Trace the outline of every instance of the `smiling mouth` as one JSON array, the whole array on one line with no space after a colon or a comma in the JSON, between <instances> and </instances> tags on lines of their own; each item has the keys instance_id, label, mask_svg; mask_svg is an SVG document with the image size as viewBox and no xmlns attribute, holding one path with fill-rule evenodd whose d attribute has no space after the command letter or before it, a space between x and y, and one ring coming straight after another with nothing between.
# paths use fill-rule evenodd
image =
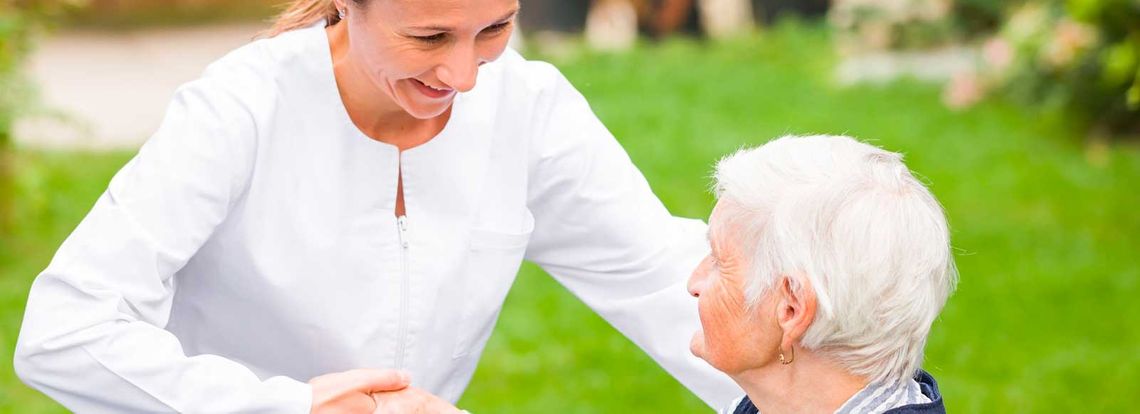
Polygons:
<instances>
[{"instance_id":1,"label":"smiling mouth","mask_svg":"<svg viewBox=\"0 0 1140 414\"><path fill-rule=\"evenodd\" d=\"M430 97L435 98L442 98L447 96L453 93L455 89L447 88L437 88L429 85L417 79L413 78L412 79L419 88L421 92Z\"/></svg>"}]
</instances>

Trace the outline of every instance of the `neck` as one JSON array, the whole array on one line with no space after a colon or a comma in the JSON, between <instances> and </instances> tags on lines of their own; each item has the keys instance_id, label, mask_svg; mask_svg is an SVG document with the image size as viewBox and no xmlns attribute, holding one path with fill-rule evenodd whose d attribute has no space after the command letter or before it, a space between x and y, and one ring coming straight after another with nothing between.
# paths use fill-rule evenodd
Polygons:
<instances>
[{"instance_id":1,"label":"neck","mask_svg":"<svg viewBox=\"0 0 1140 414\"><path fill-rule=\"evenodd\" d=\"M414 118L395 103L389 95L373 82L361 63L353 58L350 49L350 40L347 30L347 23L342 22L326 28L338 92L349 117L357 128L372 139L396 146L402 150L418 146L433 137L447 120L448 116L443 116L427 121Z\"/></svg>"},{"instance_id":2,"label":"neck","mask_svg":"<svg viewBox=\"0 0 1140 414\"><path fill-rule=\"evenodd\" d=\"M829 360L817 357L807 350L797 349L797 359L787 366L774 362L765 366L745 371L731 376L744 390L762 414L800 413L832 413L841 407L844 403L867 385L867 380L849 373Z\"/></svg>"}]
</instances>

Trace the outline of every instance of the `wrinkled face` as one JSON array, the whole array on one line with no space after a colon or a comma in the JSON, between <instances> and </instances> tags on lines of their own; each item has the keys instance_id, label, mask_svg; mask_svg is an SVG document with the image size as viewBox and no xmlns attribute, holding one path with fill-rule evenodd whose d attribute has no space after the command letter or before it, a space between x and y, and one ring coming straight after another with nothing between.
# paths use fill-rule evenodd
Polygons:
<instances>
[{"instance_id":1,"label":"wrinkled face","mask_svg":"<svg viewBox=\"0 0 1140 414\"><path fill-rule=\"evenodd\" d=\"M417 119L431 119L444 113L450 106L457 92L467 92L475 86L479 65L496 59L503 53L511 34L518 9L518 0L370 0L359 4L352 0L343 0L348 6L348 31L351 44L349 53L362 64L368 78L406 112Z\"/></svg>"},{"instance_id":2,"label":"wrinkled face","mask_svg":"<svg viewBox=\"0 0 1140 414\"><path fill-rule=\"evenodd\" d=\"M711 252L692 273L688 285L689 292L698 298L698 308L702 329L694 334L691 344L692 352L718 369L729 374L734 374L771 363L780 341L781 333L775 317L774 295L769 292L751 309L747 306L745 291L748 267L747 254L738 246L731 227L720 222L726 214L731 214L732 208L723 200L717 205L709 219Z\"/></svg>"}]
</instances>

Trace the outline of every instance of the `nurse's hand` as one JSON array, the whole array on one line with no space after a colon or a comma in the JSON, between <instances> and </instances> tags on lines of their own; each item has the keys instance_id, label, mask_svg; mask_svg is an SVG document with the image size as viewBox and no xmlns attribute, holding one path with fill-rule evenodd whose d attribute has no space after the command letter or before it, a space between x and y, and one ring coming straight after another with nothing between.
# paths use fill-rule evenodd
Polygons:
<instances>
[{"instance_id":1,"label":"nurse's hand","mask_svg":"<svg viewBox=\"0 0 1140 414\"><path fill-rule=\"evenodd\" d=\"M451 404L421 389L414 387L408 387L400 391L382 392L374 394L376 409L373 414L458 414L463 412Z\"/></svg>"},{"instance_id":2,"label":"nurse's hand","mask_svg":"<svg viewBox=\"0 0 1140 414\"><path fill-rule=\"evenodd\" d=\"M405 372L394 370L364 369L358 369L319 376L309 381L313 393L311 414L341 413L350 414L371 414L377 407L376 401L371 397L373 393L388 391L396 391L404 389L410 384L410 376Z\"/></svg>"}]
</instances>

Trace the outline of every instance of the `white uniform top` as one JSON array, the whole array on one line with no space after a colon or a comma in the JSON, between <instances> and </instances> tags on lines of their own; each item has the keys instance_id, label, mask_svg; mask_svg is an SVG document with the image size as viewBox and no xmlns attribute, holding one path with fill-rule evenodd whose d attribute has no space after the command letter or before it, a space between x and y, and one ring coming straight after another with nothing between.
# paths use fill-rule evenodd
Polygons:
<instances>
[{"instance_id":1,"label":"white uniform top","mask_svg":"<svg viewBox=\"0 0 1140 414\"><path fill-rule=\"evenodd\" d=\"M324 28L316 26L248 44L208 67L202 78L179 88L159 130L120 172L32 287L16 353L16 369L24 381L77 412L309 412L311 377L356 368L403 368L411 373L415 384L454 403L468 383L523 258L539 264L709 404L719 407L741 392L729 379L689 354L689 338L698 326L695 302L685 291L685 279L707 249L702 222L672 218L584 99L552 65L525 60L513 50L481 68L476 89L456 96L451 118L438 137L405 152L366 137L352 124L338 95ZM407 220L393 215L401 163Z\"/></svg>"}]
</instances>

